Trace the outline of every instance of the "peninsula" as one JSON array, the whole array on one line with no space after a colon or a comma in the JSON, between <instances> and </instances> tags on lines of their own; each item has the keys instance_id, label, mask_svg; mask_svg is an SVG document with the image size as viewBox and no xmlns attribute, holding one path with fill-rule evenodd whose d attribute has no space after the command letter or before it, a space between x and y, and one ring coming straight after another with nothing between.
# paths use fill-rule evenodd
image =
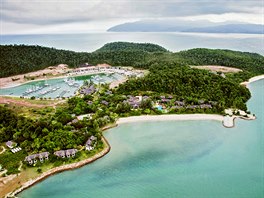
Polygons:
<instances>
[{"instance_id":1,"label":"peninsula","mask_svg":"<svg viewBox=\"0 0 264 198\"><path fill-rule=\"evenodd\" d=\"M115 73L120 69L137 75L127 75L123 82L114 81L114 86L102 81L85 80L77 90L75 96L68 98L46 99L38 97L1 97L0 114L0 141L3 148L0 152L1 175L0 182L0 197L7 195L13 196L17 193L50 175L66 170L79 167L100 158L111 149L103 137L102 130L127 122L134 122L152 120L215 120L226 123L228 127L233 126L233 118L255 119L247 109L246 103L250 96L250 91L244 86L239 85L245 80L254 81L250 77L264 74L264 57L256 54L223 50L196 49L175 53L170 52L162 47L152 44L139 44L118 42L108 44L93 53L79 53L36 46L0 46L3 51L3 58L0 62L0 68L4 71L1 77L6 78L12 75L23 75L27 72L32 72L52 66L56 68L62 67L66 70L60 74L51 74L49 78L68 76L85 75L83 67L97 69L101 68L100 64L104 64L104 74L106 65ZM23 54L23 61L32 67L16 64L22 58L18 55L14 59L12 54L20 50ZM39 54L38 62L29 57ZM56 55L61 55L56 60L51 58ZM7 65L13 65L12 69L7 69ZM44 50L47 56L40 56ZM206 69L202 69L203 65L206 65ZM234 69L228 69L224 67L231 67ZM213 65L213 69L207 66Z\"/></svg>"}]
</instances>

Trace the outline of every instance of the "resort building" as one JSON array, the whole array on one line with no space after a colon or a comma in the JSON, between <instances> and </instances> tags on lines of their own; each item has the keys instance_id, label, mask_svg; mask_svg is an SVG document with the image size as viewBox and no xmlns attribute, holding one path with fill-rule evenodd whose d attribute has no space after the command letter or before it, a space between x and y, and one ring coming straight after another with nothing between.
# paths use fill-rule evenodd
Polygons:
<instances>
[{"instance_id":1,"label":"resort building","mask_svg":"<svg viewBox=\"0 0 264 198\"><path fill-rule=\"evenodd\" d=\"M77 149L70 149L66 150L61 150L54 152L54 156L55 155L58 157L63 158L68 157L66 158L74 157L75 157L75 156L78 151Z\"/></svg>"},{"instance_id":2,"label":"resort building","mask_svg":"<svg viewBox=\"0 0 264 198\"><path fill-rule=\"evenodd\" d=\"M37 163L38 158L41 163L45 162L44 161L44 160L48 160L49 158L48 159L49 155L49 152L41 152L43 153L34 154L27 156L24 161L28 162L30 165Z\"/></svg>"},{"instance_id":3,"label":"resort building","mask_svg":"<svg viewBox=\"0 0 264 198\"><path fill-rule=\"evenodd\" d=\"M18 144L12 141L8 141L7 143L6 141L6 146L11 149L15 147L15 146Z\"/></svg>"},{"instance_id":4,"label":"resort building","mask_svg":"<svg viewBox=\"0 0 264 198\"><path fill-rule=\"evenodd\" d=\"M92 136L89 138L88 139L85 145L86 149L86 150L90 151L94 149L97 143L97 137L93 136Z\"/></svg>"},{"instance_id":5,"label":"resort building","mask_svg":"<svg viewBox=\"0 0 264 198\"><path fill-rule=\"evenodd\" d=\"M123 103L128 103L132 108L133 109L137 109L139 108L142 101L145 100L149 99L149 97L147 96L134 96L136 97L128 95L127 97L128 99L123 101Z\"/></svg>"}]
</instances>

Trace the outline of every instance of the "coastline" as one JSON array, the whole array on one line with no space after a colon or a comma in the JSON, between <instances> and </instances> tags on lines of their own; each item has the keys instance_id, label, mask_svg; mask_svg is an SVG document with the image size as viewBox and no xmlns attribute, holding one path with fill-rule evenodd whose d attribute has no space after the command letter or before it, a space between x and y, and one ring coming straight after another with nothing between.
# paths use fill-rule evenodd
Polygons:
<instances>
[{"instance_id":1,"label":"coastline","mask_svg":"<svg viewBox=\"0 0 264 198\"><path fill-rule=\"evenodd\" d=\"M262 75L255 76L251 78L247 81L240 83L240 85L248 86L249 84L259 80L264 79L264 74Z\"/></svg>"},{"instance_id":2,"label":"coastline","mask_svg":"<svg viewBox=\"0 0 264 198\"><path fill-rule=\"evenodd\" d=\"M116 127L120 124L131 123L135 122L158 121L171 121L176 120L174 121L201 120L211 120L220 121L226 127L224 124L224 116L215 114L168 114L166 115L150 115L138 116L134 116L123 118L119 118L116 123L110 126L107 126L101 130L104 131L114 127ZM107 140L102 136L103 141L106 146L102 151L87 159L71 164L61 166L51 169L48 171L43 173L38 177L32 180L30 180L22 184L20 188L5 195L6 198L11 197L15 197L17 194L50 176L68 170L79 168L87 164L91 163L104 156L110 151L111 147ZM247 85L251 83L259 80L264 79L264 75L260 75L249 79L249 80L240 84ZM233 126L227 128L234 127L234 122L236 118L241 118L240 116L233 116L232 118L233 122Z\"/></svg>"},{"instance_id":3,"label":"coastline","mask_svg":"<svg viewBox=\"0 0 264 198\"><path fill-rule=\"evenodd\" d=\"M75 163L64 165L50 169L49 171L43 173L38 177L32 180L32 179L22 184L22 186L16 190L11 192L6 195L5 194L5 198L14 197L19 193L32 186L40 182L48 177L53 175L67 170L71 170L82 167L83 166L93 162L101 158L107 154L110 151L111 147L107 140L103 137L102 136L102 140L106 146L102 151L89 158Z\"/></svg>"},{"instance_id":4,"label":"coastline","mask_svg":"<svg viewBox=\"0 0 264 198\"><path fill-rule=\"evenodd\" d=\"M192 120L190 121L199 120L210 120L223 121L224 116L215 114L167 114L165 115L151 115L135 116L123 118L119 118L117 122L115 122L119 125L120 124L137 122L154 121L183 121Z\"/></svg>"}]
</instances>

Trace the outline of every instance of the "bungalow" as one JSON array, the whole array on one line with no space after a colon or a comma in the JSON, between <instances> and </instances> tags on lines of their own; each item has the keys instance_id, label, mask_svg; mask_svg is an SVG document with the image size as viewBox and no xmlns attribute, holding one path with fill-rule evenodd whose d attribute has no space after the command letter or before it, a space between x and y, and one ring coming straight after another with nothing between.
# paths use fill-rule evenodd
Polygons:
<instances>
[{"instance_id":1,"label":"bungalow","mask_svg":"<svg viewBox=\"0 0 264 198\"><path fill-rule=\"evenodd\" d=\"M37 161L37 156L39 155L36 154L32 154L34 155L30 155L24 158L26 159L24 161L28 162L30 165L35 164Z\"/></svg>"},{"instance_id":2,"label":"bungalow","mask_svg":"<svg viewBox=\"0 0 264 198\"><path fill-rule=\"evenodd\" d=\"M61 150L54 152L54 156L55 154L56 156L61 158L65 158L66 155L68 157L66 158L74 157L75 157L75 156L78 151L77 149L70 149L66 150Z\"/></svg>"},{"instance_id":3,"label":"bungalow","mask_svg":"<svg viewBox=\"0 0 264 198\"><path fill-rule=\"evenodd\" d=\"M69 149L65 151L65 153L67 157L67 158L74 157L75 157L75 154L79 151L76 149Z\"/></svg>"},{"instance_id":4,"label":"bungalow","mask_svg":"<svg viewBox=\"0 0 264 198\"><path fill-rule=\"evenodd\" d=\"M47 160L50 158L48 158L49 156L49 152L41 152L43 153L39 153L38 155L40 162L44 162L42 161Z\"/></svg>"},{"instance_id":5,"label":"bungalow","mask_svg":"<svg viewBox=\"0 0 264 198\"><path fill-rule=\"evenodd\" d=\"M48 160L49 152L41 152L43 153L28 155L30 156L25 157L25 160L23 160L27 162L31 165L37 163L37 159L39 159L41 163L45 160Z\"/></svg>"},{"instance_id":6,"label":"bungalow","mask_svg":"<svg viewBox=\"0 0 264 198\"><path fill-rule=\"evenodd\" d=\"M93 136L92 136L89 138L88 139L85 145L87 151L88 150L89 151L93 150L96 145L97 141L96 143L97 137Z\"/></svg>"},{"instance_id":7,"label":"bungalow","mask_svg":"<svg viewBox=\"0 0 264 198\"><path fill-rule=\"evenodd\" d=\"M12 141L8 141L7 143L6 141L6 146L11 149L15 147L15 146L18 144Z\"/></svg>"},{"instance_id":8,"label":"bungalow","mask_svg":"<svg viewBox=\"0 0 264 198\"><path fill-rule=\"evenodd\" d=\"M54 152L54 156L55 155L58 157L65 158L65 151L64 150L61 150Z\"/></svg>"}]
</instances>

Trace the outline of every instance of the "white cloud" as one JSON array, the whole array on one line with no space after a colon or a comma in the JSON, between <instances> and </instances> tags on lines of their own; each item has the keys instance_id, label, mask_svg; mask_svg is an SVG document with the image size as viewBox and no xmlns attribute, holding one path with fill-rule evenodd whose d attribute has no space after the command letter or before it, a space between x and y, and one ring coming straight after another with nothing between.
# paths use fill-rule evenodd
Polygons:
<instances>
[{"instance_id":1,"label":"white cloud","mask_svg":"<svg viewBox=\"0 0 264 198\"><path fill-rule=\"evenodd\" d=\"M22 33L76 33L78 32L83 33L91 31L102 31L107 29L111 26L120 23L144 19L182 18L189 20L199 20L207 19L214 22L223 22L230 19L243 22L263 24L263 0L249 0L245 1L231 0L160 0L0 0L1 4L1 34Z\"/></svg>"},{"instance_id":2,"label":"white cloud","mask_svg":"<svg viewBox=\"0 0 264 198\"><path fill-rule=\"evenodd\" d=\"M218 23L221 22L234 21L243 23L262 24L264 25L263 17L264 16L260 14L244 13L226 13L222 14L213 14L201 15L184 17L180 17L180 19L195 21L200 20L208 20L212 22Z\"/></svg>"}]
</instances>

